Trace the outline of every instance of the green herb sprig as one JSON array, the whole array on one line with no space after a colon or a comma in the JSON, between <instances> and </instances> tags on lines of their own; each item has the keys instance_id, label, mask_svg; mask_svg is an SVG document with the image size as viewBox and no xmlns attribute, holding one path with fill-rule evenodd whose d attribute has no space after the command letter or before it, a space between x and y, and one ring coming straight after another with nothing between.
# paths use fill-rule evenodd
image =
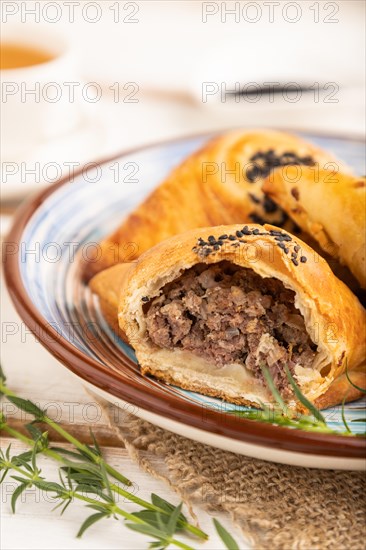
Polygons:
<instances>
[{"instance_id":1,"label":"green herb sprig","mask_svg":"<svg viewBox=\"0 0 366 550\"><path fill-rule=\"evenodd\" d=\"M200 540L208 540L208 535L194 525L190 524L181 511L181 505L175 506L157 495L151 494L151 503L140 498L119 484L131 486L131 482L107 463L102 456L101 450L93 435L93 446L85 445L48 417L46 413L31 401L18 397L6 387L4 375L0 368L0 395L4 395L21 410L34 416L34 421L25 426L30 436L25 435L11 427L2 412L0 416L0 429L29 446L31 450L10 458L10 447L0 454L0 470L2 474L0 482L3 482L9 471L13 470L17 475L11 476L19 483L12 496L11 506L14 512L18 497L26 490L33 487L50 492L59 503L55 508L62 507L63 514L74 498L83 501L96 512L87 518L78 532L79 537L94 523L104 518L121 516L127 521L126 527L150 536L156 540L152 543L154 548L166 548L169 544L182 548L189 549L192 548L174 538L175 533L184 531ZM41 453L63 464L60 468L60 484L44 480L37 465L37 456ZM41 422L47 424L56 430L64 439L75 447L74 451L60 447L51 447L47 432L42 432L35 424ZM120 495L141 507L139 511L132 513L123 510L116 504L116 495ZM110 477L117 481L111 481Z\"/></svg>"},{"instance_id":2,"label":"green herb sprig","mask_svg":"<svg viewBox=\"0 0 366 550\"><path fill-rule=\"evenodd\" d=\"M300 429L306 431L358 437L365 437L366 433L357 434L353 434L350 429L345 417L344 407L347 395L347 393L342 402L342 419L345 427L345 431L338 431L333 429L328 426L325 418L321 413L304 395L295 381L287 365L285 367L286 375L295 395L296 399L309 411L310 415L300 413L289 408L285 403L274 382L269 370L265 365L260 365L268 387L274 399L275 406L269 407L265 404L261 402L261 410L253 411L232 410L227 413L240 417L286 427ZM346 373L349 383L357 389L366 394L365 390L355 385L350 378L346 368ZM359 422L364 421L364 419L355 419Z\"/></svg>"}]
</instances>

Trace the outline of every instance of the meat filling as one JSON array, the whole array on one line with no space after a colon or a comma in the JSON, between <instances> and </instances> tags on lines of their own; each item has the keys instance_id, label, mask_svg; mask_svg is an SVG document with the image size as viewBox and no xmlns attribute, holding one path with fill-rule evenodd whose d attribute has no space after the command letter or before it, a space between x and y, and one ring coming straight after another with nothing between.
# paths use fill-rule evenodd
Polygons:
<instances>
[{"instance_id":1,"label":"meat filling","mask_svg":"<svg viewBox=\"0 0 366 550\"><path fill-rule=\"evenodd\" d=\"M220 367L234 363L242 364L259 379L264 381L261 364L268 367L278 389L285 397L292 394L284 368L285 363L293 373L295 365L311 368L316 352L316 346L311 340L306 330L303 317L294 304L295 292L285 288L279 280L272 278L262 278L250 269L239 267L224 261L210 266L202 264L197 265L184 272L181 277L163 287L161 295L145 306L147 327L148 334L153 343L162 348L188 350Z\"/></svg>"}]
</instances>

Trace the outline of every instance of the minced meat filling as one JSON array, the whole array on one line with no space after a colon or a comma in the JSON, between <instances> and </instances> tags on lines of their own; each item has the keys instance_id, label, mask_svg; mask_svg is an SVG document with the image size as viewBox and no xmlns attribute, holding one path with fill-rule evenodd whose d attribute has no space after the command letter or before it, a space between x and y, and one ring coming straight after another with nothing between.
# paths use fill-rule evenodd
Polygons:
<instances>
[{"instance_id":1,"label":"minced meat filling","mask_svg":"<svg viewBox=\"0 0 366 550\"><path fill-rule=\"evenodd\" d=\"M188 350L220 367L232 363L241 363L258 378L263 380L261 364L267 365L277 387L285 395L291 393L284 368L285 363L292 372L296 364L311 368L316 352L316 348L306 331L303 318L299 311L294 305L295 292L285 288L279 280L272 278L262 278L250 269L239 267L224 261L208 267L203 263L186 270L179 278L163 287L161 295L147 304L146 318L148 335L154 344L163 348Z\"/></svg>"}]
</instances>

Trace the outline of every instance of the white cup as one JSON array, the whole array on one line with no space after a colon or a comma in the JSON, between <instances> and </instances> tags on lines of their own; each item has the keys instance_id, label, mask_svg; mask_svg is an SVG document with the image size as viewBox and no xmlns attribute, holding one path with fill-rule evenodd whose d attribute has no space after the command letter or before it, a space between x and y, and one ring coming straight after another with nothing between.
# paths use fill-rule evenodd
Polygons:
<instances>
[{"instance_id":1,"label":"white cup","mask_svg":"<svg viewBox=\"0 0 366 550\"><path fill-rule=\"evenodd\" d=\"M33 48L49 54L51 59L43 63L33 65L22 68L6 69L0 70L1 88L0 94L1 110L1 160L13 160L23 154L41 145L46 141L70 133L78 124L81 118L80 107L76 91L73 98L71 92L71 83L81 83L77 71L77 61L75 53L67 38L38 26L25 24L17 26L3 25L1 42Z\"/></svg>"}]
</instances>

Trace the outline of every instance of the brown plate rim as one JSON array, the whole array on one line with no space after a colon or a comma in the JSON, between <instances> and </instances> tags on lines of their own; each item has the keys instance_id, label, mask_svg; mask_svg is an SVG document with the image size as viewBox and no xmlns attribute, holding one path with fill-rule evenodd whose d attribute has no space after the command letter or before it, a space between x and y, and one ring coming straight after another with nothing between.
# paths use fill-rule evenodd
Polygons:
<instances>
[{"instance_id":1,"label":"brown plate rim","mask_svg":"<svg viewBox=\"0 0 366 550\"><path fill-rule=\"evenodd\" d=\"M15 216L12 227L3 245L9 243L18 247L15 254L5 253L3 260L6 284L17 311L27 326L37 337L46 349L71 371L86 382L95 386L113 396L137 407L191 427L239 441L267 448L275 448L290 452L323 456L346 458L364 458L366 449L365 441L361 438L338 435L309 432L282 427L251 420L241 419L213 410L208 410L199 405L182 400L175 399L171 396L161 398L159 391L153 386L142 390L137 381L123 379L123 384L117 373L85 355L68 341L60 336L48 323L32 302L23 284L19 267L20 239L28 222L35 212L50 195L70 181L70 177L64 177L48 188L40 191L21 206ZM166 140L133 148L98 161L99 165L154 147L167 145L176 142L213 136L218 132L210 132ZM335 135L328 137L336 139L354 139ZM73 174L74 179L83 172L82 168ZM301 132L310 134L309 130Z\"/></svg>"}]
</instances>

